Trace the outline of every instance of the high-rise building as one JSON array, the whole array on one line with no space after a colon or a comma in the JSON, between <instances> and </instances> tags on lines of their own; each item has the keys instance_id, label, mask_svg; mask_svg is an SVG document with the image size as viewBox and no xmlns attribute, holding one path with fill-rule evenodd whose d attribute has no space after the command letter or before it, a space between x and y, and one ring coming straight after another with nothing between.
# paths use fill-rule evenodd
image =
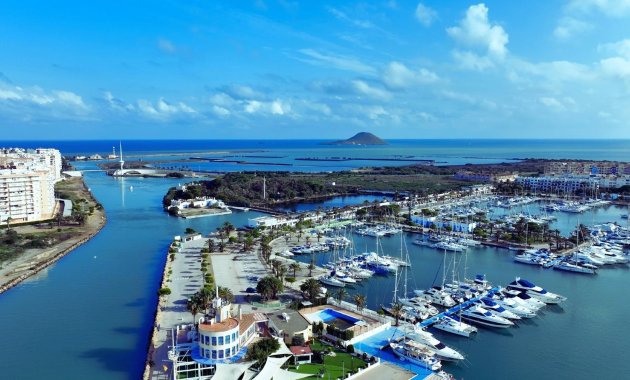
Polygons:
<instances>
[{"instance_id":1,"label":"high-rise building","mask_svg":"<svg viewBox=\"0 0 630 380\"><path fill-rule=\"evenodd\" d=\"M54 217L56 203L55 199L54 186L57 181L61 180L61 155L59 151L54 149L46 149L26 150L14 148L0 150L0 223L13 222L28 222L49 219Z\"/></svg>"}]
</instances>

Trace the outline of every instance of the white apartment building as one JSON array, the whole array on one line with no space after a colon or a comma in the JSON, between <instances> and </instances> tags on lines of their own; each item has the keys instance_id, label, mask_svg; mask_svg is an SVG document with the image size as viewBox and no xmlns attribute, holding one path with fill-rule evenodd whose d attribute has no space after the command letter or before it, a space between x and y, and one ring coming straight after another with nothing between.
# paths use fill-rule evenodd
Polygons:
<instances>
[{"instance_id":1,"label":"white apartment building","mask_svg":"<svg viewBox=\"0 0 630 380\"><path fill-rule=\"evenodd\" d=\"M13 148L11 149L0 149L0 223L6 223L10 217L10 222L28 222L49 219L53 217L56 203L55 199L54 186L57 181L61 180L61 155L59 151L54 149L48 149L26 150Z\"/></svg>"},{"instance_id":2,"label":"white apartment building","mask_svg":"<svg viewBox=\"0 0 630 380\"><path fill-rule=\"evenodd\" d=\"M536 191L552 193L574 193L579 190L586 191L597 191L601 187L610 187L613 183L602 177L580 176L543 176L541 177L518 177L515 182L533 191Z\"/></svg>"}]
</instances>

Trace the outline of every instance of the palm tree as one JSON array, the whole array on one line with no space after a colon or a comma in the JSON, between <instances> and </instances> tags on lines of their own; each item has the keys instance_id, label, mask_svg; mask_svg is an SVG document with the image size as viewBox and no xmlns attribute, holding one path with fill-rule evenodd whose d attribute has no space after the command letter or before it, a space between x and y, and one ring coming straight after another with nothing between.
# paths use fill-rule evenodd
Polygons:
<instances>
[{"instance_id":1,"label":"palm tree","mask_svg":"<svg viewBox=\"0 0 630 380\"><path fill-rule=\"evenodd\" d=\"M339 303L348 295L347 291L343 288L340 288L335 294L335 298L337 299Z\"/></svg>"},{"instance_id":2,"label":"palm tree","mask_svg":"<svg viewBox=\"0 0 630 380\"><path fill-rule=\"evenodd\" d=\"M279 279L283 282L284 282L285 276L288 270L286 266L282 264L281 263L277 270L277 275Z\"/></svg>"},{"instance_id":3,"label":"palm tree","mask_svg":"<svg viewBox=\"0 0 630 380\"><path fill-rule=\"evenodd\" d=\"M214 295L212 289L208 287L203 287L196 295L201 301L204 310L207 312L211 303L211 301Z\"/></svg>"},{"instance_id":4,"label":"palm tree","mask_svg":"<svg viewBox=\"0 0 630 380\"><path fill-rule=\"evenodd\" d=\"M235 228L233 224L228 221L226 221L222 226L222 228L225 232L226 236L229 238L231 232L235 230Z\"/></svg>"},{"instance_id":5,"label":"palm tree","mask_svg":"<svg viewBox=\"0 0 630 380\"><path fill-rule=\"evenodd\" d=\"M293 275L294 279L296 277L296 273L300 268L300 264L297 262L295 261L289 265L289 268L293 271Z\"/></svg>"},{"instance_id":6,"label":"palm tree","mask_svg":"<svg viewBox=\"0 0 630 380\"><path fill-rule=\"evenodd\" d=\"M229 288L219 286L218 289L218 293L219 297L228 302L231 303L234 301L234 296L232 292Z\"/></svg>"},{"instance_id":7,"label":"palm tree","mask_svg":"<svg viewBox=\"0 0 630 380\"><path fill-rule=\"evenodd\" d=\"M391 313L394 318L395 318L395 326L399 326L399 320L402 315L403 310L403 306L401 303L397 302L398 303L393 304L391 309Z\"/></svg>"},{"instance_id":8,"label":"palm tree","mask_svg":"<svg viewBox=\"0 0 630 380\"><path fill-rule=\"evenodd\" d=\"M192 297L187 300L187 304L186 306L188 311L192 314L193 320L193 324L195 324L196 314L198 313L200 306L202 302L197 294L194 294Z\"/></svg>"},{"instance_id":9,"label":"palm tree","mask_svg":"<svg viewBox=\"0 0 630 380\"><path fill-rule=\"evenodd\" d=\"M309 271L309 277L312 277L312 272L314 268L315 270L315 265L313 261L314 260L312 260L308 267Z\"/></svg>"},{"instance_id":10,"label":"palm tree","mask_svg":"<svg viewBox=\"0 0 630 380\"><path fill-rule=\"evenodd\" d=\"M314 302L320 292L321 288L319 281L313 278L309 278L300 285L300 289L308 300Z\"/></svg>"},{"instance_id":11,"label":"palm tree","mask_svg":"<svg viewBox=\"0 0 630 380\"><path fill-rule=\"evenodd\" d=\"M354 301L357 307L358 312L359 311L363 311L362 310L365 305L366 298L364 295L360 294L355 294L353 298Z\"/></svg>"}]
</instances>

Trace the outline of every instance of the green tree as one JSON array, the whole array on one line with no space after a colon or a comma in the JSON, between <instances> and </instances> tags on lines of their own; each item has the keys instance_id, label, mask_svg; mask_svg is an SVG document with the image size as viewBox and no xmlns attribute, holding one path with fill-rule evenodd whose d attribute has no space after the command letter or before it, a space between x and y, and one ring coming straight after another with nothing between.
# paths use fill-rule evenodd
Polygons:
<instances>
[{"instance_id":1,"label":"green tree","mask_svg":"<svg viewBox=\"0 0 630 380\"><path fill-rule=\"evenodd\" d=\"M318 280L313 278L309 278L300 285L300 289L304 295L309 301L314 302L319 294L321 290L321 286Z\"/></svg>"},{"instance_id":2,"label":"green tree","mask_svg":"<svg viewBox=\"0 0 630 380\"><path fill-rule=\"evenodd\" d=\"M261 296L264 300L277 299L278 294L284 290L284 286L282 282L277 278L273 276L267 276L258 281L256 289Z\"/></svg>"},{"instance_id":3,"label":"green tree","mask_svg":"<svg viewBox=\"0 0 630 380\"><path fill-rule=\"evenodd\" d=\"M362 311L365 305L366 299L366 298L364 295L360 294L355 294L353 298L354 301L356 305L358 311Z\"/></svg>"},{"instance_id":4,"label":"green tree","mask_svg":"<svg viewBox=\"0 0 630 380\"><path fill-rule=\"evenodd\" d=\"M399 326L399 321L402 315L403 311L403 306L401 303L397 302L398 303L393 304L391 308L391 313L394 318L395 318L395 326Z\"/></svg>"},{"instance_id":5,"label":"green tree","mask_svg":"<svg viewBox=\"0 0 630 380\"><path fill-rule=\"evenodd\" d=\"M256 365L260 368L264 366L268 357L280 348L279 342L275 338L271 337L269 338L264 338L248 346L246 358L247 361L257 361Z\"/></svg>"},{"instance_id":6,"label":"green tree","mask_svg":"<svg viewBox=\"0 0 630 380\"><path fill-rule=\"evenodd\" d=\"M335 297L339 303L347 297L348 293L344 288L339 288L335 294Z\"/></svg>"},{"instance_id":7,"label":"green tree","mask_svg":"<svg viewBox=\"0 0 630 380\"><path fill-rule=\"evenodd\" d=\"M297 271L298 270L300 269L300 265L296 260L289 265L289 267L293 272L293 276L295 279Z\"/></svg>"}]
</instances>

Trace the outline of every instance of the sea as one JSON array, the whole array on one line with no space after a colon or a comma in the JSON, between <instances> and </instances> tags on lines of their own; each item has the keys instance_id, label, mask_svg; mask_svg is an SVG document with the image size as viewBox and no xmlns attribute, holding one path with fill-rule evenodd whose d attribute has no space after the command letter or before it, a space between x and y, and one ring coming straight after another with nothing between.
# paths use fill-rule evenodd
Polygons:
<instances>
[{"instance_id":1,"label":"sea","mask_svg":"<svg viewBox=\"0 0 630 380\"><path fill-rule=\"evenodd\" d=\"M86 184L105 208L108 222L99 234L38 275L0 295L0 333L4 340L0 350L0 379L138 379L143 371L157 299L157 291L168 245L173 237L190 227L204 233L212 232L227 220L237 226L244 226L249 218L261 215L255 212L236 212L230 215L185 220L171 217L162 210L161 200L167 189L187 179L112 178L97 170L98 161L75 162L77 169L84 170ZM441 283L443 277L483 274L494 284L506 285L518 275L569 298L560 307L548 307L539 317L518 323L518 327L500 331L481 329L475 338L467 339L436 333L439 338L463 352L467 361L444 368L459 379L606 379L627 378L630 371L630 329L626 324L630 311L626 293L630 280L630 269L626 267L601 269L595 277L565 273L514 263L511 251L493 248L476 248L452 261L454 256L411 244L413 236L405 234L403 242L412 263L405 283L399 282L398 291L405 285L408 291ZM375 161L310 162L306 169L294 157L366 157L370 158L417 157L453 164L506 161L531 157L630 161L630 140L396 140L384 147L344 147L321 145L320 141L122 141L124 153L129 159L144 158L162 162L183 157L206 155L271 156L266 158L243 157L263 164L217 164L207 170L276 170L279 166L265 164L269 159L295 164L293 171L327 171L374 165ZM110 153L119 141L4 141L0 146L55 147L68 156ZM377 309L391 302L395 286L394 276L370 278L348 291L367 295L369 308ZM396 256L401 250L401 235L382 239L380 249L373 238L354 235L354 247L357 252L379 250ZM608 206L581 214L582 223L623 222L620 215L629 211L615 206ZM577 216L563 216L556 221L555 227L567 234L577 222ZM326 201L323 207L363 201L339 198ZM316 261L322 264L331 259L330 254L317 254ZM300 205L300 209L316 208L323 204ZM389 165L403 165L409 162L381 161Z\"/></svg>"}]
</instances>

